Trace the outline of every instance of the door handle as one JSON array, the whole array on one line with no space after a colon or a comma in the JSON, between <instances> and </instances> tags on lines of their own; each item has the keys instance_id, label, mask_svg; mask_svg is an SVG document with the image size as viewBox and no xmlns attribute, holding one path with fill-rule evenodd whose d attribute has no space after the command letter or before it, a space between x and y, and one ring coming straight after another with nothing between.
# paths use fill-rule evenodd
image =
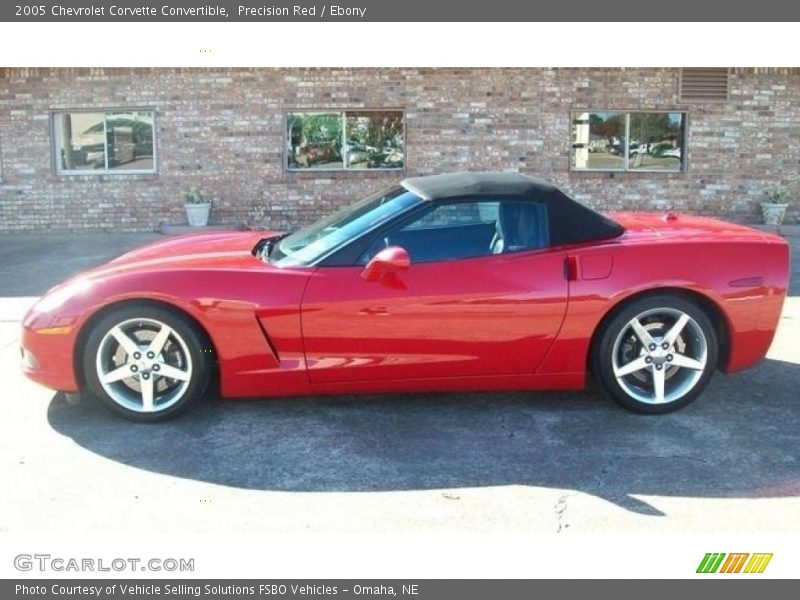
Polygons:
<instances>
[{"instance_id":1,"label":"door handle","mask_svg":"<svg viewBox=\"0 0 800 600\"><path fill-rule=\"evenodd\" d=\"M564 276L567 281L576 281L578 278L578 266L577 257L571 256L567 256L564 261Z\"/></svg>"}]
</instances>

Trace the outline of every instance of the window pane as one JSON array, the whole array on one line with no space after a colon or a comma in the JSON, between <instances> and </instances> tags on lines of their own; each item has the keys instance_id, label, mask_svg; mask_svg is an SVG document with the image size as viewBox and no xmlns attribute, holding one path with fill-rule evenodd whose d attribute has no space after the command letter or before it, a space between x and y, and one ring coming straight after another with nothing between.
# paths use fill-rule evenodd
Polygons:
<instances>
[{"instance_id":1,"label":"window pane","mask_svg":"<svg viewBox=\"0 0 800 600\"><path fill-rule=\"evenodd\" d=\"M392 219L404 211L423 201L419 197L401 187L398 187L372 195L353 205L342 209L330 216L298 231L282 240L272 251L269 257L271 263L281 266L309 265L325 254Z\"/></svg>"},{"instance_id":2,"label":"window pane","mask_svg":"<svg viewBox=\"0 0 800 600\"><path fill-rule=\"evenodd\" d=\"M286 118L287 138L287 164L289 169L342 169L344 165L342 159L342 138L343 116L342 112L313 113L288 113Z\"/></svg>"},{"instance_id":3,"label":"window pane","mask_svg":"<svg viewBox=\"0 0 800 600\"><path fill-rule=\"evenodd\" d=\"M619 112L575 112L573 116L573 135L572 168L577 170L586 169L611 170L623 170L625 166L625 113Z\"/></svg>"},{"instance_id":4,"label":"window pane","mask_svg":"<svg viewBox=\"0 0 800 600\"><path fill-rule=\"evenodd\" d=\"M61 170L105 170L104 113L77 112L75 113L63 113L58 115L57 122L59 129L60 150L59 162Z\"/></svg>"},{"instance_id":5,"label":"window pane","mask_svg":"<svg viewBox=\"0 0 800 600\"><path fill-rule=\"evenodd\" d=\"M492 225L496 222L499 202L459 202L461 203L443 204L439 205L437 209L429 212L413 223L408 225L403 229L424 229L440 227L449 227L460 225L487 223Z\"/></svg>"},{"instance_id":6,"label":"window pane","mask_svg":"<svg viewBox=\"0 0 800 600\"><path fill-rule=\"evenodd\" d=\"M59 142L57 162L60 171L80 171L103 172L107 169L117 171L154 171L154 129L153 125L154 113L150 111L106 112L78 112L57 114L55 121Z\"/></svg>"},{"instance_id":7,"label":"window pane","mask_svg":"<svg viewBox=\"0 0 800 600\"><path fill-rule=\"evenodd\" d=\"M149 111L138 111L134 112L124 112L108 113L106 117L106 136L109 168L117 171L122 170L152 170L154 165L153 156L154 140L153 113Z\"/></svg>"},{"instance_id":8,"label":"window pane","mask_svg":"<svg viewBox=\"0 0 800 600\"><path fill-rule=\"evenodd\" d=\"M629 170L640 170L681 171L684 152L684 114L679 112L671 113L632 113L630 117L630 133Z\"/></svg>"},{"instance_id":9,"label":"window pane","mask_svg":"<svg viewBox=\"0 0 800 600\"><path fill-rule=\"evenodd\" d=\"M346 111L346 138L347 142L346 159L347 167L353 169L402 169L404 165L405 145L403 115L402 111L366 111L360 112Z\"/></svg>"},{"instance_id":10,"label":"window pane","mask_svg":"<svg viewBox=\"0 0 800 600\"><path fill-rule=\"evenodd\" d=\"M517 201L504 201L499 208L495 235L492 241L491 248L491 253L503 253L535 249L546 247L549 243L549 226L545 204L537 202Z\"/></svg>"},{"instance_id":11,"label":"window pane","mask_svg":"<svg viewBox=\"0 0 800 600\"><path fill-rule=\"evenodd\" d=\"M381 235L362 259L364 263L387 245L397 245L406 249L413 263L452 260L542 248L548 245L548 230L545 206L539 203L523 201L486 201L436 203L433 209L418 217L415 221Z\"/></svg>"},{"instance_id":12,"label":"window pane","mask_svg":"<svg viewBox=\"0 0 800 600\"><path fill-rule=\"evenodd\" d=\"M452 260L456 259L482 256L491 254L492 240L496 232L496 220L498 201L475 202L436 203L434 208L414 221L390 232L372 250L372 255L386 245L396 245L405 248L409 254L412 263ZM496 216L493 220L489 217L492 213Z\"/></svg>"}]
</instances>

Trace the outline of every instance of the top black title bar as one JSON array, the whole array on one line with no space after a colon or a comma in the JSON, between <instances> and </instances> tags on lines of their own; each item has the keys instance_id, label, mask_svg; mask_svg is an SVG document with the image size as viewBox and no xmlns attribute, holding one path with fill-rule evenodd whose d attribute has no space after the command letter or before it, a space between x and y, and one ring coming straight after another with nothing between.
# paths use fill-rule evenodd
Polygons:
<instances>
[{"instance_id":1,"label":"top black title bar","mask_svg":"<svg viewBox=\"0 0 800 600\"><path fill-rule=\"evenodd\" d=\"M663 22L783 22L800 20L800 4L778 0L760 0L756 2L737 0L671 0L665 3L643 2L639 0L573 0L569 2L528 2L516 0L338 0L333 3L309 0L282 1L224 0L62 0L58 1L19 0L0 6L0 21L55 22L63 21L102 22L182 21L213 22L225 21L252 22L290 21L357 22ZM620 34L620 44L623 38L634 34ZM664 35L675 37L676 31ZM612 40L616 34L607 31Z\"/></svg>"}]
</instances>

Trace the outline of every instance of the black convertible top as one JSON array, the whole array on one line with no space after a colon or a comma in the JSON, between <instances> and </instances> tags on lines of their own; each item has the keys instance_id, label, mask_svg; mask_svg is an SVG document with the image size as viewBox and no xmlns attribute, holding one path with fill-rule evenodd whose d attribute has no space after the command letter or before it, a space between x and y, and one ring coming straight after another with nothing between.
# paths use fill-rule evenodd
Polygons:
<instances>
[{"instance_id":1,"label":"black convertible top","mask_svg":"<svg viewBox=\"0 0 800 600\"><path fill-rule=\"evenodd\" d=\"M424 199L430 201L475 196L489 196L518 197L546 203L551 246L615 238L625 232L620 224L574 200L554 185L539 179L517 173L460 172L456 173L407 178L401 183L404 188Z\"/></svg>"},{"instance_id":2,"label":"black convertible top","mask_svg":"<svg viewBox=\"0 0 800 600\"><path fill-rule=\"evenodd\" d=\"M483 195L526 196L558 190L553 185L541 180L518 173L463 172L408 178L402 181L402 186L426 200L434 200L465 196Z\"/></svg>"}]
</instances>

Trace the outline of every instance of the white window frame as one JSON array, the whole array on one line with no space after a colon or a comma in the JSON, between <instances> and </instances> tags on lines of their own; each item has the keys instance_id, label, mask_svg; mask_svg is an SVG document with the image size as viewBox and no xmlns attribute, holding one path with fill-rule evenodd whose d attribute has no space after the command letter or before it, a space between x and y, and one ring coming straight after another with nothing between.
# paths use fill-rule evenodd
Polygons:
<instances>
[{"instance_id":1,"label":"white window frame","mask_svg":"<svg viewBox=\"0 0 800 600\"><path fill-rule=\"evenodd\" d=\"M151 107L115 107L111 108L97 108L59 109L51 111L52 153L53 164L57 174L67 176L85 176L92 177L105 176L152 175L158 172L157 142L156 137L157 127L156 123L157 113L156 109ZM79 113L103 113L104 134L103 139L107 140L106 129L106 123L110 113L119 113L122 112L151 112L153 117L153 169L109 169L109 162L107 141L104 153L105 164L103 169L63 169L60 152L62 147L62 142L60 120L63 115Z\"/></svg>"},{"instance_id":2,"label":"white window frame","mask_svg":"<svg viewBox=\"0 0 800 600\"><path fill-rule=\"evenodd\" d=\"M582 108L570 110L570 137L572 137L574 121L580 113L621 113L625 115L625 139L624 166L620 168L578 168L573 166L574 141L570 141L569 171L577 173L649 173L674 174L686 174L688 167L689 112L685 110L668 110L660 109L656 110L638 109L633 110L598 108L586 109ZM665 114L680 113L683 118L683 146L681 150L681 169L675 170L637 168L630 168L629 163L630 135L630 122L632 114Z\"/></svg>"}]
</instances>

